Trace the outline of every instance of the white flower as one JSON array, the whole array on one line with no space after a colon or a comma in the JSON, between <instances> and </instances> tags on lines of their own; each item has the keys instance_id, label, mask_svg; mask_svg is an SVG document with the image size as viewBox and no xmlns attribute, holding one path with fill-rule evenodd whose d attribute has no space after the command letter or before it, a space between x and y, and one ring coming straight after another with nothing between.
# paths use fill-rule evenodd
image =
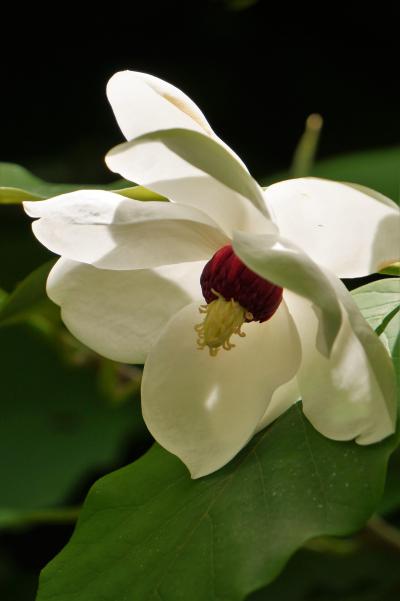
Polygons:
<instances>
[{"instance_id":1,"label":"white flower","mask_svg":"<svg viewBox=\"0 0 400 601\"><path fill-rule=\"evenodd\" d=\"M105 158L111 170L168 198L171 202L139 202L110 192L91 190L74 192L41 202L25 202L26 213L39 219L32 224L35 235L46 247L61 256L48 279L48 295L61 306L63 321L76 337L104 356L121 362L145 363L142 388L143 416L157 441L184 461L195 478L222 467L259 431L302 397L306 417L322 434L336 440L354 439L361 444L373 443L393 433L395 421L395 387L391 360L379 339L366 323L338 277L355 277L372 273L399 257L399 211L394 203L373 191L358 186L307 177L276 183L263 192L237 156L215 135L198 107L176 87L149 75L127 71L114 74L108 85L108 97L127 142L113 149ZM205 266L218 250L202 280L211 302L198 313L205 302L199 280ZM231 243L235 252L225 255L220 249ZM266 321L249 321L270 314Z\"/></svg>"}]
</instances>

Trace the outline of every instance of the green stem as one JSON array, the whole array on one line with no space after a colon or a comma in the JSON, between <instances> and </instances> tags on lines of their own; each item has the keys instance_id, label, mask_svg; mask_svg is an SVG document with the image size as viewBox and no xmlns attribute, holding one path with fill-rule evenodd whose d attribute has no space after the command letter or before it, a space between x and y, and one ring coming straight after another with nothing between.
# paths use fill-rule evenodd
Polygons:
<instances>
[{"instance_id":1,"label":"green stem","mask_svg":"<svg viewBox=\"0 0 400 601\"><path fill-rule=\"evenodd\" d=\"M375 515L367 522L367 529L372 533L378 538L390 546L400 551L400 530L393 526L385 520L379 515Z\"/></svg>"},{"instance_id":2,"label":"green stem","mask_svg":"<svg viewBox=\"0 0 400 601\"><path fill-rule=\"evenodd\" d=\"M295 178L309 175L314 162L323 123L322 115L316 114L310 114L306 121L304 132L299 141L294 153L291 169L291 176Z\"/></svg>"},{"instance_id":3,"label":"green stem","mask_svg":"<svg viewBox=\"0 0 400 601\"><path fill-rule=\"evenodd\" d=\"M2 509L0 512L0 528L10 528L40 524L74 524L78 518L81 507L63 507L65 508L60 508L32 510L12 510Z\"/></svg>"}]
</instances>

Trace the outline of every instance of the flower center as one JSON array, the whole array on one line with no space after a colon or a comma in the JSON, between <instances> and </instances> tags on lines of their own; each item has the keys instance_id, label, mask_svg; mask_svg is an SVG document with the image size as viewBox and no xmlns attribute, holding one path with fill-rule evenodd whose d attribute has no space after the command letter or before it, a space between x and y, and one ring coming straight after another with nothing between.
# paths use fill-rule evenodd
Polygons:
<instances>
[{"instance_id":1,"label":"flower center","mask_svg":"<svg viewBox=\"0 0 400 601\"><path fill-rule=\"evenodd\" d=\"M254 321L263 322L271 318L278 308L282 299L282 288L262 278L246 267L235 254L231 245L226 245L217 251L204 268L200 280L203 294L207 304L200 306L199 312L205 315L203 322L195 327L198 337L199 349L204 349L207 345L211 356L215 356L221 348L228 350L236 346L230 342L231 335L236 334L242 337L246 335L241 329L244 323Z\"/></svg>"}]
</instances>

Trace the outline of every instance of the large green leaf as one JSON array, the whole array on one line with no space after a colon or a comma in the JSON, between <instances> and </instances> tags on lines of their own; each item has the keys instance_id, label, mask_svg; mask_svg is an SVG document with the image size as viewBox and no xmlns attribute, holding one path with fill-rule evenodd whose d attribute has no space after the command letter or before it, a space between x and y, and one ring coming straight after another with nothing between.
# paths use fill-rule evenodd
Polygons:
<instances>
[{"instance_id":1,"label":"large green leaf","mask_svg":"<svg viewBox=\"0 0 400 601\"><path fill-rule=\"evenodd\" d=\"M213 475L192 482L180 461L157 445L141 460L100 480L90 492L74 535L63 551L43 572L38 600L79 601L111 601L124 598L172 601L190 599L194 601L240 601L250 592L273 580L293 552L309 539L321 535L344 535L361 527L375 508L383 488L385 465L394 443L393 438L374 446L360 447L353 443L338 443L327 439L314 430L305 418L298 404L253 440L235 460Z\"/></svg>"},{"instance_id":2,"label":"large green leaf","mask_svg":"<svg viewBox=\"0 0 400 601\"><path fill-rule=\"evenodd\" d=\"M19 204L26 200L40 200L61 194L81 189L101 189L112 190L125 196L139 200L162 200L164 198L140 186L135 186L124 180L119 180L110 184L105 185L89 184L57 184L45 182L21 166L10 163L0 163L0 204Z\"/></svg>"},{"instance_id":3,"label":"large green leaf","mask_svg":"<svg viewBox=\"0 0 400 601\"><path fill-rule=\"evenodd\" d=\"M129 441L142 440L146 433L140 414L140 406L137 398L118 405L111 403L98 387L95 364L79 367L66 362L38 329L25 324L19 324L0 328L1 395L0 400L0 507L4 510L47 508L65 502L66 495L70 494L81 478L87 479L93 472L104 471L118 465L118 458L122 449Z\"/></svg>"},{"instance_id":4,"label":"large green leaf","mask_svg":"<svg viewBox=\"0 0 400 601\"><path fill-rule=\"evenodd\" d=\"M72 540L42 573L38 601L94 601L100 598L106 601L125 598L172 601L189 598L194 601L240 601L252 591L271 582L279 573L290 556L308 540L323 535L345 535L360 529L378 505L383 490L387 461L397 442L397 435L371 446L360 446L352 442L334 442L321 435L307 422L298 403L261 433L228 465L210 476L193 481L180 461L157 445L139 461L98 481L89 494Z\"/></svg>"}]
</instances>

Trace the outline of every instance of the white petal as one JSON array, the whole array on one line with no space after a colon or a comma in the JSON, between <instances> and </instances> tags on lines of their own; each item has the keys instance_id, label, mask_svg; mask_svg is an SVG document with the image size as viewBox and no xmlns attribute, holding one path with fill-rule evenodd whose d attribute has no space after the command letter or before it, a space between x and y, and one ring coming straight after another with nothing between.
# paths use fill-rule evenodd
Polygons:
<instances>
[{"instance_id":1,"label":"white petal","mask_svg":"<svg viewBox=\"0 0 400 601\"><path fill-rule=\"evenodd\" d=\"M142 406L144 419L153 435L160 444L181 458L195 478L211 473L226 464L250 439L266 409L276 388L293 377L298 368L300 360L298 333L283 302L275 314L268 322L244 324L245 338L235 337L231 340L237 345L228 352L221 350L216 357L211 357L206 350L197 350L195 326L201 319L196 303L186 307L171 319L149 355L145 365L142 383Z\"/></svg>"},{"instance_id":2,"label":"white petal","mask_svg":"<svg viewBox=\"0 0 400 601\"><path fill-rule=\"evenodd\" d=\"M279 387L274 393L266 411L258 425L256 431L260 431L270 424L287 410L301 398L297 380L297 375L288 382Z\"/></svg>"},{"instance_id":3,"label":"white petal","mask_svg":"<svg viewBox=\"0 0 400 601\"><path fill-rule=\"evenodd\" d=\"M209 217L196 209L165 202L143 202L125 198L113 193L99 190L83 190L66 194L40 202L25 202L24 207L29 215L41 218L32 225L33 231L38 240L53 252L73 260L88 263L106 269L138 269L188 261L207 259L229 240Z\"/></svg>"},{"instance_id":4,"label":"white petal","mask_svg":"<svg viewBox=\"0 0 400 601\"><path fill-rule=\"evenodd\" d=\"M228 235L234 228L247 229L249 220L257 232L271 231L265 223L261 230L259 212L269 218L260 188L251 177L241 159L213 132L203 114L193 101L176 87L151 75L129 71L116 73L110 80L107 87L107 95L121 129L129 143L119 145L108 153L106 161L110 169L137 183L147 182L147 187L175 201L196 206L209 213L225 230ZM182 130L190 137L185 146L185 156L179 156L163 143L163 136L176 129ZM209 161L208 169L202 169L190 162L190 156L196 153L200 143L196 135L205 138L201 147L203 158ZM231 174L245 183L246 193L235 188L226 190L224 179ZM143 136L153 135L159 130L158 140L146 141ZM249 193L250 200L260 210L256 212L248 203ZM206 181L181 182L182 178L187 178ZM221 156L224 160L221 165Z\"/></svg>"},{"instance_id":5,"label":"white petal","mask_svg":"<svg viewBox=\"0 0 400 601\"><path fill-rule=\"evenodd\" d=\"M398 260L400 256L400 210L394 203L382 195L365 187L315 178L300 178L277 183L270 186L263 192L268 207L274 215L281 234L296 243L316 261L342 278L359 277L378 271L385 266Z\"/></svg>"},{"instance_id":6,"label":"white petal","mask_svg":"<svg viewBox=\"0 0 400 601\"><path fill-rule=\"evenodd\" d=\"M330 353L334 341L339 331L342 319L340 307L335 290L325 273L300 249L290 242L278 236L258 235L253 235L236 232L233 239L233 247L235 252L239 257L249 268L262 277L281 287L292 291L311 301L318 316L319 324L318 333L316 342L319 349L326 355Z\"/></svg>"},{"instance_id":7,"label":"white petal","mask_svg":"<svg viewBox=\"0 0 400 601\"><path fill-rule=\"evenodd\" d=\"M171 317L184 306L202 297L199 280L205 262L196 262L173 265L150 269L130 271L109 271L61 258L55 265L48 278L47 289L48 294L55 303L61 306L63 321L74 336L89 347L104 356L114 360L129 363L143 363L147 354L165 325Z\"/></svg>"},{"instance_id":8,"label":"white petal","mask_svg":"<svg viewBox=\"0 0 400 601\"><path fill-rule=\"evenodd\" d=\"M107 86L107 96L122 132L128 141L150 131L179 127L184 127L213 134L211 128L202 112L192 100L180 90L171 84L149 74L131 71L122 71L113 75Z\"/></svg>"},{"instance_id":9,"label":"white petal","mask_svg":"<svg viewBox=\"0 0 400 601\"><path fill-rule=\"evenodd\" d=\"M164 196L175 202L195 207L207 213L229 236L236 229L251 231L262 233L276 231L276 226L270 221L268 212L265 208L261 189L240 162L215 140L198 132L181 129L169 129L155 132L118 146L111 150L106 157L106 163L111 170Z\"/></svg>"},{"instance_id":10,"label":"white petal","mask_svg":"<svg viewBox=\"0 0 400 601\"><path fill-rule=\"evenodd\" d=\"M298 381L303 403L303 411L314 427L324 435L335 440L346 440L355 439L360 444L368 444L376 442L393 433L395 429L396 409L395 380L390 358L378 337L359 313L349 294L339 282L338 289L341 299L345 300L346 308L342 304L343 317L342 326L329 359L321 355L315 347L315 339L318 322L310 303L306 300L289 292L285 292L285 298L300 334L302 349L302 364L298 374Z\"/></svg>"},{"instance_id":11,"label":"white petal","mask_svg":"<svg viewBox=\"0 0 400 601\"><path fill-rule=\"evenodd\" d=\"M199 107L183 92L175 86L150 74L126 70L114 74L109 81L107 87L107 96L121 130L127 140L132 140L147 133L162 129L182 128L203 133L213 138L233 156L246 168L240 158L214 132Z\"/></svg>"}]
</instances>

